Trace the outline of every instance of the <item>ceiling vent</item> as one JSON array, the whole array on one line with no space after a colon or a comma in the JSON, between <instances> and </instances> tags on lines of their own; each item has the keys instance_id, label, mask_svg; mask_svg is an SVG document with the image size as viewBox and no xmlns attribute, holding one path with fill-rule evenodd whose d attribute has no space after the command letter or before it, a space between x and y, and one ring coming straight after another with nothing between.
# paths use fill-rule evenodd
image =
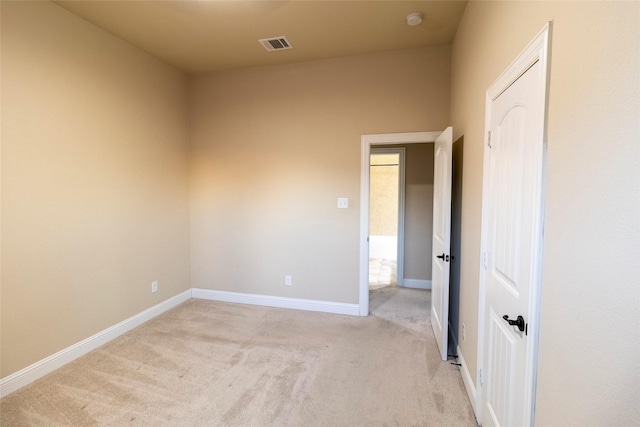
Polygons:
<instances>
[{"instance_id":1,"label":"ceiling vent","mask_svg":"<svg viewBox=\"0 0 640 427\"><path fill-rule=\"evenodd\" d=\"M259 41L267 51L272 51L289 49L293 48L291 44L283 35L279 37L272 38L266 39L260 39Z\"/></svg>"}]
</instances>

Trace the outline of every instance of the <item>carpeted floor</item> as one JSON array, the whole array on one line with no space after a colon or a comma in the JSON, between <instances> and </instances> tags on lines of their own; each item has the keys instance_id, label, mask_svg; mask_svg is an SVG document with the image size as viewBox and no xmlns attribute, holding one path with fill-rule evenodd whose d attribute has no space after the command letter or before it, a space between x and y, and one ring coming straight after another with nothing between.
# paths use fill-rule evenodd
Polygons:
<instances>
[{"instance_id":1,"label":"carpeted floor","mask_svg":"<svg viewBox=\"0 0 640 427\"><path fill-rule=\"evenodd\" d=\"M477 426L457 366L440 361L428 318L429 291L390 288L371 291L371 315L365 318L196 300L190 300L104 346L84 356L0 401L0 425L5 426L421 426Z\"/></svg>"}]
</instances>

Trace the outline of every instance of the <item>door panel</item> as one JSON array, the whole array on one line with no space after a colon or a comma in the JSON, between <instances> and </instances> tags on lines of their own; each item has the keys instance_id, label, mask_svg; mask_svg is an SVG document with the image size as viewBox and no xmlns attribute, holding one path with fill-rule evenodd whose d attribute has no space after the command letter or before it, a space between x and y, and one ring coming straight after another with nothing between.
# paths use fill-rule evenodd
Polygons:
<instances>
[{"instance_id":1,"label":"door panel","mask_svg":"<svg viewBox=\"0 0 640 427\"><path fill-rule=\"evenodd\" d=\"M433 212L432 278L431 309L431 323L441 355L442 360L447 360L448 336L448 324L450 245L451 217L452 140L453 136L452 127L448 127L436 140L434 144L434 187ZM442 255L442 259L437 257Z\"/></svg>"},{"instance_id":2,"label":"door panel","mask_svg":"<svg viewBox=\"0 0 640 427\"><path fill-rule=\"evenodd\" d=\"M517 354L517 341L510 332L503 319L493 310L490 315L491 320L489 333L490 341L494 344L490 346L488 363L491 376L488 381L487 396L487 409L491 419L490 425L514 426L510 409L513 405L514 380L515 376L514 369L516 364L514 360Z\"/></svg>"}]
</instances>

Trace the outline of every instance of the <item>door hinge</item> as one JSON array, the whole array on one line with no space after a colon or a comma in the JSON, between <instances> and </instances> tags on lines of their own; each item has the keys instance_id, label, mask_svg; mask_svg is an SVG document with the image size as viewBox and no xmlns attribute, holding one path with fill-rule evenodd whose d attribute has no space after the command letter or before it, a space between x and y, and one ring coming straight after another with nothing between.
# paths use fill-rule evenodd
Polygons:
<instances>
[{"instance_id":1,"label":"door hinge","mask_svg":"<svg viewBox=\"0 0 640 427\"><path fill-rule=\"evenodd\" d=\"M487 145L490 149L492 148L491 143L491 131L487 131Z\"/></svg>"},{"instance_id":2,"label":"door hinge","mask_svg":"<svg viewBox=\"0 0 640 427\"><path fill-rule=\"evenodd\" d=\"M483 386L483 380L482 369L479 369L478 372L478 381L481 387Z\"/></svg>"},{"instance_id":3,"label":"door hinge","mask_svg":"<svg viewBox=\"0 0 640 427\"><path fill-rule=\"evenodd\" d=\"M488 266L488 253L486 252L483 253L482 264L485 270L487 270Z\"/></svg>"}]
</instances>

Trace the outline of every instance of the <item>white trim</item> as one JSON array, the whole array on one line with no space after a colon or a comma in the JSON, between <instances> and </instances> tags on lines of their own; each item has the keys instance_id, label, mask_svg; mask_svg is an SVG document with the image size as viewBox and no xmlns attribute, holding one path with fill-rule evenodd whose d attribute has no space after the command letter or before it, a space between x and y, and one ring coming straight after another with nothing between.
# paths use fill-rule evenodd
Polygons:
<instances>
[{"instance_id":1,"label":"white trim","mask_svg":"<svg viewBox=\"0 0 640 427\"><path fill-rule=\"evenodd\" d=\"M235 303L292 309L358 316L360 312L357 304L301 299L263 295L232 292L193 288L192 291L192 298Z\"/></svg>"},{"instance_id":2,"label":"white trim","mask_svg":"<svg viewBox=\"0 0 640 427\"><path fill-rule=\"evenodd\" d=\"M491 86L486 92L483 176L483 184L480 261L477 357L477 371L481 372L484 362L486 290L484 261L487 245L487 234L489 225L487 195L488 173L487 136L491 126L491 103L534 64L539 61L542 69L540 87L544 90L543 115L543 128L540 136L543 146L541 188L537 196L539 203L535 208L537 213L534 220L538 225L538 244L535 251L536 261L530 292L529 305L528 334L531 340L527 350L525 372L525 400L529 403L525 409L530 426L535 425L535 409L537 378L539 335L539 324L542 260L542 225L544 221L544 198L546 182L546 161L549 78L550 68L549 57L552 27L550 20L527 46ZM481 422L483 409L483 386L477 387L477 407L476 416Z\"/></svg>"},{"instance_id":3,"label":"white trim","mask_svg":"<svg viewBox=\"0 0 640 427\"><path fill-rule=\"evenodd\" d=\"M410 279L404 278L403 281L403 287L407 288L422 289L431 289L432 287L432 280Z\"/></svg>"},{"instance_id":4,"label":"white trim","mask_svg":"<svg viewBox=\"0 0 640 427\"><path fill-rule=\"evenodd\" d=\"M398 162L398 212L397 235L396 262L396 278L398 286L403 286L404 268L404 240L405 218L405 202L406 180L405 166L406 156L406 150L403 146L399 148L372 148L369 155L380 154L398 154L399 158Z\"/></svg>"},{"instance_id":5,"label":"white trim","mask_svg":"<svg viewBox=\"0 0 640 427\"><path fill-rule=\"evenodd\" d=\"M467 364L462 355L460 347L458 345L457 350L457 358L460 365L460 371L465 388L475 414L477 420L479 421L478 413L477 408L479 405L477 401L477 395L475 386L470 374Z\"/></svg>"},{"instance_id":6,"label":"white trim","mask_svg":"<svg viewBox=\"0 0 640 427\"><path fill-rule=\"evenodd\" d=\"M170 309L191 298L191 288L123 321L91 336L79 342L41 360L0 380L0 397L3 397L27 385L49 373L63 366L146 322Z\"/></svg>"},{"instance_id":7,"label":"white trim","mask_svg":"<svg viewBox=\"0 0 640 427\"><path fill-rule=\"evenodd\" d=\"M361 136L361 174L360 197L360 257L359 280L359 316L367 316L369 312L369 249L368 245L369 223L369 175L370 153L371 147L377 145L391 145L415 143L433 143L442 132L412 132L408 133L374 134Z\"/></svg>"},{"instance_id":8,"label":"white trim","mask_svg":"<svg viewBox=\"0 0 640 427\"><path fill-rule=\"evenodd\" d=\"M377 134L362 135L361 139L364 143L365 139L371 146L378 145L393 145L415 143L430 143L435 142L435 140L443 131L430 131L428 132L419 132L399 133Z\"/></svg>"}]
</instances>

